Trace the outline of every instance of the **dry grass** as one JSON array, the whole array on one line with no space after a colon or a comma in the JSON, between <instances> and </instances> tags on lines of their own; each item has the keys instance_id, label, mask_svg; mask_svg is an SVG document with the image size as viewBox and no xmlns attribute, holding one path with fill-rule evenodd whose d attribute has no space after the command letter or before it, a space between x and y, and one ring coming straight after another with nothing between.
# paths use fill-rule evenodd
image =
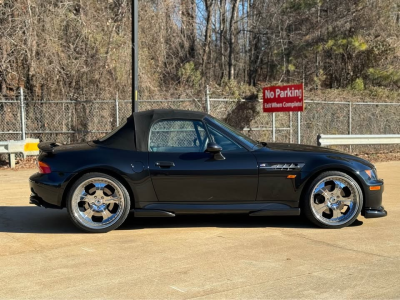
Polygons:
<instances>
[{"instance_id":1,"label":"dry grass","mask_svg":"<svg viewBox=\"0 0 400 300\"><path fill-rule=\"evenodd\" d=\"M16 161L16 166L14 170L16 171L26 169L37 169L36 162L37 157L29 157L25 159L25 160L21 158L17 158ZM0 170L3 170L10 169L8 160L0 159Z\"/></svg>"}]
</instances>

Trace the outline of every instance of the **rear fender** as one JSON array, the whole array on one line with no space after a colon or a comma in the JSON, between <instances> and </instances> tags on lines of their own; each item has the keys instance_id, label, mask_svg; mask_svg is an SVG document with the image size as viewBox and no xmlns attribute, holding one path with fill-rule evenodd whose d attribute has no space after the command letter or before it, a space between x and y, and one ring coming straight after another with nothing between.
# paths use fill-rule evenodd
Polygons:
<instances>
[{"instance_id":1,"label":"rear fender","mask_svg":"<svg viewBox=\"0 0 400 300\"><path fill-rule=\"evenodd\" d=\"M96 167L98 168L90 168L82 170L74 175L69 181L64 190L62 196L61 204L64 209L66 205L67 198L69 191L74 183L85 174L97 172L95 173L103 173L113 177L123 184L124 186L127 190L129 194L131 201L131 207L134 208L135 201L133 200L135 199L133 191L131 184L129 184L126 178L119 172L115 170L108 168Z\"/></svg>"}]
</instances>

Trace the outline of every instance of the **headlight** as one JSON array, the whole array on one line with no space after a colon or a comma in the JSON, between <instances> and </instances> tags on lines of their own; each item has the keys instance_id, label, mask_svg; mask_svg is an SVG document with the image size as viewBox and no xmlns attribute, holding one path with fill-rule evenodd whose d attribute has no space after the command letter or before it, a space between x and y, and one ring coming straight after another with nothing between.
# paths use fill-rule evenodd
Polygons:
<instances>
[{"instance_id":1,"label":"headlight","mask_svg":"<svg viewBox=\"0 0 400 300\"><path fill-rule=\"evenodd\" d=\"M364 171L367 176L369 180L374 180L378 179L377 174L377 173L376 169L369 169L371 170L366 170Z\"/></svg>"}]
</instances>

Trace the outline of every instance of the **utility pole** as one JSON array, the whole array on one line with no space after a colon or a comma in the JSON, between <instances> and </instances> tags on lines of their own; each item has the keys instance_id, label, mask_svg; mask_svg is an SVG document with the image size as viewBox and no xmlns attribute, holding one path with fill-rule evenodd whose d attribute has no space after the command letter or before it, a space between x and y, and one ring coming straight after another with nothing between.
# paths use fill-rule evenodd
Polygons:
<instances>
[{"instance_id":1,"label":"utility pole","mask_svg":"<svg viewBox=\"0 0 400 300\"><path fill-rule=\"evenodd\" d=\"M132 62L133 73L132 84L132 112L138 112L138 46L139 48L138 39L138 0L132 0L133 7L132 14L132 41L133 45Z\"/></svg>"}]
</instances>

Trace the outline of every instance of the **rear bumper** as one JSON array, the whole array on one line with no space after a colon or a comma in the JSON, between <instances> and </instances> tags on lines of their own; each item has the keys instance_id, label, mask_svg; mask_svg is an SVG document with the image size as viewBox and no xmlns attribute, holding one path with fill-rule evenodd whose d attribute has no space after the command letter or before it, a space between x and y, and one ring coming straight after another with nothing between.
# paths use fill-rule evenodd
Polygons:
<instances>
[{"instance_id":1,"label":"rear bumper","mask_svg":"<svg viewBox=\"0 0 400 300\"><path fill-rule=\"evenodd\" d=\"M62 204L63 194L69 180L73 174L67 173L56 173L44 174L36 173L29 178L31 194L30 199L30 204L48 208L62 208Z\"/></svg>"},{"instance_id":2,"label":"rear bumper","mask_svg":"<svg viewBox=\"0 0 400 300\"><path fill-rule=\"evenodd\" d=\"M29 204L35 205L39 207L49 208L58 209L62 209L62 207L58 206L48 203L45 201L40 197L34 193L32 191L30 198Z\"/></svg>"}]
</instances>

